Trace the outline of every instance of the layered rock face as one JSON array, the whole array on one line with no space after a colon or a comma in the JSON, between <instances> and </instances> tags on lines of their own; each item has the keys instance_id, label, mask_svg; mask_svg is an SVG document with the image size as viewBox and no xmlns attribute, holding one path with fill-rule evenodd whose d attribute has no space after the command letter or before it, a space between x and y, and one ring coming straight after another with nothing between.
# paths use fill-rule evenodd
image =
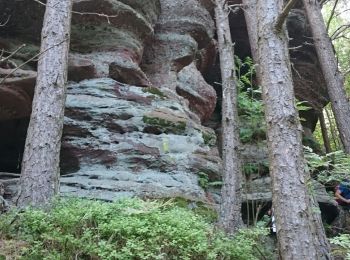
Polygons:
<instances>
[{"instance_id":1,"label":"layered rock face","mask_svg":"<svg viewBox=\"0 0 350 260\"><path fill-rule=\"evenodd\" d=\"M150 82L138 66L141 60L145 41L153 35L153 27L160 11L160 6L158 0L139 1L135 0L131 1L126 0L122 1L91 1L75 0L74 5L74 13L72 22L71 51L69 63L69 79L75 81L109 75L121 81L128 81L133 84L146 85ZM6 25L1 27L0 38L0 48L4 50L7 55L13 52L12 59L0 63L1 84L0 89L0 128L1 138L0 165L4 165L0 171L20 171L20 163L23 150L27 122L31 112L31 101L33 96L36 76L36 66L39 51L40 35L45 7L45 2L27 0L17 1L0 0L0 9L4 12L0 13L0 21ZM21 64L21 68L12 73L13 69Z\"/></svg>"},{"instance_id":2,"label":"layered rock face","mask_svg":"<svg viewBox=\"0 0 350 260\"><path fill-rule=\"evenodd\" d=\"M159 90L152 88L141 88L129 85L125 85L108 78L102 78L69 85L62 152L62 165L61 192L79 196L90 197L111 200L125 196L158 197L182 197L192 200L206 201L206 196L203 190L198 185L198 175L202 172L219 176L220 159L215 148L215 133L210 129L204 127L190 117L191 112L175 99L169 98Z\"/></svg>"},{"instance_id":3,"label":"layered rock face","mask_svg":"<svg viewBox=\"0 0 350 260\"><path fill-rule=\"evenodd\" d=\"M205 82L194 62L196 52L210 43L213 33L213 22L207 9L199 1L191 1L184 3L177 1L160 1L161 12L153 31L149 31L152 35L145 46L140 72L138 78L147 79L148 83L138 81L129 74L124 78L117 77L116 73L121 71L120 66L114 61L109 64L109 75L125 84L109 79L89 80L69 87L67 102L67 108L62 155L62 174L69 173L63 176L61 182L61 192L81 196L111 200L124 196L159 197L182 197L192 200L208 201L205 193L198 183L198 174L205 173L218 178L220 171L220 159L215 144L215 134L213 130L203 127L201 121L209 118L215 107L216 101L216 94L213 88ZM133 54L135 65L141 62L134 47ZM149 86L142 89L136 86ZM141 44L139 50L144 49Z\"/></svg>"},{"instance_id":4,"label":"layered rock face","mask_svg":"<svg viewBox=\"0 0 350 260\"><path fill-rule=\"evenodd\" d=\"M95 66L96 70L96 76L109 76L119 81L137 85L146 86L150 85L149 80L139 67L143 53L144 45L146 40L153 35L153 27L160 11L159 0L149 0L145 1L139 0L120 0L122 1L111 0L99 1L89 0L83 1L75 1L74 8L75 13L72 20L72 38L71 45L72 55L76 58L90 59Z\"/></svg>"},{"instance_id":5,"label":"layered rock face","mask_svg":"<svg viewBox=\"0 0 350 260\"><path fill-rule=\"evenodd\" d=\"M220 73L216 61L217 54L214 36L213 3L209 0L74 0L69 68L69 81L64 131L61 156L61 192L67 195L112 200L126 196L136 196L156 198L181 197L194 201L219 202L216 190L211 194L200 185L201 180L214 181L221 179L221 161L216 144L216 138L214 130L203 126L212 117L221 87L213 88L215 82L220 82ZM0 87L0 171L19 172L21 159L34 89L36 73L36 58L6 78L5 83ZM28 0L20 1L0 0L0 9L4 11L0 21L5 21L10 17L8 23L0 33L0 47L9 52L16 50L22 43L26 43L11 60L0 65L2 79L16 66L38 53L44 6L36 1ZM323 106L328 100L313 46L304 43L310 35L302 11L294 10L288 21L292 47L298 47L291 51L297 96L302 100L307 100L317 108ZM245 27L243 13L230 17L233 39L236 43L236 54L244 58L251 53ZM257 153L255 148L247 147L243 155L246 162L266 160L265 151ZM212 125L218 126L220 119L216 119ZM252 197L248 200L259 200Z\"/></svg>"},{"instance_id":6,"label":"layered rock face","mask_svg":"<svg viewBox=\"0 0 350 260\"><path fill-rule=\"evenodd\" d=\"M201 125L201 121L207 120L215 108L216 100L215 90L205 81L197 68L196 53L210 43L213 37L214 24L209 12L211 7L209 2L195 0L184 3L177 1L127 1L99 0L101 1L74 1L72 27L69 79L76 81L85 80L79 83L69 83L68 90L66 114L61 156L61 192L70 195L111 200L124 196L161 197L182 197L192 200L207 201L206 192L198 185L198 175L204 173L219 179L221 160L215 147L216 137L214 131ZM21 24L24 32L15 40L20 43L31 39L34 50L38 49L39 34L28 38L34 24L40 25L43 20L37 19L26 26L25 17L17 17L10 27L14 30ZM37 12L42 11L43 6L27 2L19 7L13 4L8 7L26 11ZM12 44L14 35L9 32L2 42ZM29 117L31 97L25 112L21 117ZM34 83L29 89L33 90Z\"/></svg>"}]
</instances>

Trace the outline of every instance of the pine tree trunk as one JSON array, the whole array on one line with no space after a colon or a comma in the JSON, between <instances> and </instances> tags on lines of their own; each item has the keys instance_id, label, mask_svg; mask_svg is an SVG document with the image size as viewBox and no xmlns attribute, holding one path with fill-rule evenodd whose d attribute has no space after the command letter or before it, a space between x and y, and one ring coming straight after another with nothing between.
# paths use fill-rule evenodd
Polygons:
<instances>
[{"instance_id":1,"label":"pine tree trunk","mask_svg":"<svg viewBox=\"0 0 350 260\"><path fill-rule=\"evenodd\" d=\"M334 114L340 137L346 153L350 154L350 106L344 86L344 78L338 68L338 64L334 54L331 40L328 35L321 11L320 5L318 1L303 0L304 5L313 36L314 42L322 71L326 81L328 93L330 97L332 108Z\"/></svg>"},{"instance_id":2,"label":"pine tree trunk","mask_svg":"<svg viewBox=\"0 0 350 260\"><path fill-rule=\"evenodd\" d=\"M251 50L252 57L255 62L257 62L259 58L258 51L258 44L257 46L258 38L258 33L257 22L254 22L250 23L246 23L247 29ZM257 17L257 9L256 11L257 5L257 0L242 0L242 3L244 7L244 11L245 19L251 19L251 17ZM256 76L259 77L260 74L258 70L259 68L259 64L255 64L256 68ZM258 80L260 85L260 81L258 78ZM251 43L256 43L254 44Z\"/></svg>"},{"instance_id":3,"label":"pine tree trunk","mask_svg":"<svg viewBox=\"0 0 350 260\"><path fill-rule=\"evenodd\" d=\"M215 10L218 41L222 82L222 126L223 130L222 134L223 142L223 176L222 199L219 220L219 224L227 233L232 234L236 232L243 224L241 214L241 184L242 180L241 165L238 150L240 146L237 104L237 88L235 80L235 70L233 46L231 38L228 16L228 8L224 0L216 0L216 6Z\"/></svg>"},{"instance_id":4,"label":"pine tree trunk","mask_svg":"<svg viewBox=\"0 0 350 260\"><path fill-rule=\"evenodd\" d=\"M273 204L276 221L279 253L281 259L295 260L306 259L329 259L329 249L320 216L316 210L314 199L307 187L311 184L310 176L305 172L302 142L302 130L299 120L298 113L295 107L295 99L288 50L288 40L285 27L277 34L274 29L276 19L282 8L283 0L265 0L256 2L256 16L246 15L247 26L252 28L257 27L258 37L253 37L249 39L258 39L258 42L251 42L251 46L258 46L258 59L260 79L263 87L263 98L265 105L265 117L267 125L267 134L270 165L270 173L272 181ZM242 1L246 4L254 4L254 1Z\"/></svg>"},{"instance_id":5,"label":"pine tree trunk","mask_svg":"<svg viewBox=\"0 0 350 260\"><path fill-rule=\"evenodd\" d=\"M334 148L336 150L342 149L339 147L341 147L339 139L339 136L337 135L336 128L333 123L334 123L335 119L334 121L333 113L332 115L330 114L333 112L326 107L324 108L327 116L327 119L329 123L331 135L333 140Z\"/></svg>"},{"instance_id":6,"label":"pine tree trunk","mask_svg":"<svg viewBox=\"0 0 350 260\"><path fill-rule=\"evenodd\" d=\"M48 0L46 4L46 10L43 25L41 43L41 54L38 64L38 73L37 80L33 102L31 118L28 130L24 153L17 204L20 208L28 205L37 206L42 206L50 202L53 196L58 192L59 182L59 160L66 94L66 88L69 44L72 3L72 0Z\"/></svg>"},{"instance_id":7,"label":"pine tree trunk","mask_svg":"<svg viewBox=\"0 0 350 260\"><path fill-rule=\"evenodd\" d=\"M325 149L327 154L332 152L331 146L328 134L327 127L325 121L324 114L323 116L323 111L321 110L318 115L319 117L321 131Z\"/></svg>"}]
</instances>

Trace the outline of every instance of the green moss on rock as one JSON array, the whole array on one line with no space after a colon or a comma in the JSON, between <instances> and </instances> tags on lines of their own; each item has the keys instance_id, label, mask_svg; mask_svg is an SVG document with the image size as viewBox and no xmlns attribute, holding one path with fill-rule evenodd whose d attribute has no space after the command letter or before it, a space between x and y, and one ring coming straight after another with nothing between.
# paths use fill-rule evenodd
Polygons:
<instances>
[{"instance_id":1,"label":"green moss on rock","mask_svg":"<svg viewBox=\"0 0 350 260\"><path fill-rule=\"evenodd\" d=\"M205 144L209 146L215 146L216 144L216 137L215 133L208 132L204 131L202 131L202 137L203 139Z\"/></svg>"},{"instance_id":2,"label":"green moss on rock","mask_svg":"<svg viewBox=\"0 0 350 260\"><path fill-rule=\"evenodd\" d=\"M148 125L155 127L161 132L164 133L183 134L186 130L187 121L186 118L181 117L168 113L164 111L154 111L150 113L143 116L143 122Z\"/></svg>"},{"instance_id":3,"label":"green moss on rock","mask_svg":"<svg viewBox=\"0 0 350 260\"><path fill-rule=\"evenodd\" d=\"M167 97L162 91L155 87L146 87L148 88L144 88L141 90L145 93L149 93L160 97L160 98L164 98L163 99Z\"/></svg>"}]
</instances>

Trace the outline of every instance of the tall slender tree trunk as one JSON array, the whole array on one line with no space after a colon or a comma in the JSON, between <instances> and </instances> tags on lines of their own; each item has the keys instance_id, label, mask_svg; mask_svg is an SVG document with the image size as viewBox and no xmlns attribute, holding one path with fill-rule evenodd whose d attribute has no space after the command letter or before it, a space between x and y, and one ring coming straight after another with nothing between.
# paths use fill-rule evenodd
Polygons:
<instances>
[{"instance_id":1,"label":"tall slender tree trunk","mask_svg":"<svg viewBox=\"0 0 350 260\"><path fill-rule=\"evenodd\" d=\"M337 135L336 128L333 123L334 119L333 115L331 110L330 110L326 107L325 106L325 110L326 112L327 118L330 128L331 135L333 140L335 150L339 150L341 146L339 139L339 136Z\"/></svg>"},{"instance_id":2,"label":"tall slender tree trunk","mask_svg":"<svg viewBox=\"0 0 350 260\"><path fill-rule=\"evenodd\" d=\"M331 146L328 134L327 127L325 121L325 120L322 109L318 114L319 120L320 122L320 126L325 149L327 154L332 152Z\"/></svg>"},{"instance_id":3,"label":"tall slender tree trunk","mask_svg":"<svg viewBox=\"0 0 350 260\"><path fill-rule=\"evenodd\" d=\"M58 191L59 185L59 157L63 124L65 102L66 98L66 89L68 58L72 4L72 0L48 0L46 4L46 9L41 38L41 53L38 64L38 73L37 80L33 102L31 118L28 130L24 153L17 204L20 208L28 205L39 206L47 204Z\"/></svg>"},{"instance_id":4,"label":"tall slender tree trunk","mask_svg":"<svg viewBox=\"0 0 350 260\"><path fill-rule=\"evenodd\" d=\"M305 173L302 142L302 130L299 120L298 113L295 107L295 99L288 50L288 41L285 26L277 33L274 28L276 20L283 7L283 0L260 0L256 2L244 0L245 5L255 4L256 15L246 14L247 27L257 28L258 37L251 37L250 41L255 38L259 42L251 42L253 49L257 47L258 53L259 75L263 89L263 97L265 105L265 117L267 125L267 136L270 166L270 173L272 181L273 204L276 221L279 253L281 259L295 260L306 259L329 259L329 248L319 213L315 213L315 200L306 186L312 187L308 173Z\"/></svg>"},{"instance_id":5,"label":"tall slender tree trunk","mask_svg":"<svg viewBox=\"0 0 350 260\"><path fill-rule=\"evenodd\" d=\"M238 153L240 145L238 120L237 101L237 88L235 78L235 70L233 46L231 36L228 17L229 13L227 4L225 0L216 0L216 6L215 11L219 50L222 82L222 110L223 160L223 176L222 199L220 211L219 224L227 233L232 234L236 232L243 224L241 214L241 188L242 176L240 159Z\"/></svg>"},{"instance_id":6,"label":"tall slender tree trunk","mask_svg":"<svg viewBox=\"0 0 350 260\"><path fill-rule=\"evenodd\" d=\"M252 57L255 63L256 75L259 86L261 84L260 73L260 67L258 63L257 63L259 59L258 48L258 29L257 27L258 23L256 22L252 22L250 23L246 22L246 23L248 34L251 50ZM257 0L242 0L242 2L244 6L244 11L245 19L253 19L250 17L257 17Z\"/></svg>"},{"instance_id":7,"label":"tall slender tree trunk","mask_svg":"<svg viewBox=\"0 0 350 260\"><path fill-rule=\"evenodd\" d=\"M330 38L328 35L321 11L321 7L318 1L303 0L304 5L313 36L314 42L322 71L326 81L328 93L330 97L332 108L334 114L340 137L346 153L350 154L350 106L344 86L344 79L342 74L339 70L337 61L333 49L332 43Z\"/></svg>"}]
</instances>

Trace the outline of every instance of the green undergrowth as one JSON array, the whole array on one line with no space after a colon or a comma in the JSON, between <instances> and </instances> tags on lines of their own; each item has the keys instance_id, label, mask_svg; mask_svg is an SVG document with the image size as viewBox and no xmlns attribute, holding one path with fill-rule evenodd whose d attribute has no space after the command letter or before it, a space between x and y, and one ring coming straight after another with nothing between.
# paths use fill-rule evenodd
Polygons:
<instances>
[{"instance_id":1,"label":"green undergrowth","mask_svg":"<svg viewBox=\"0 0 350 260\"><path fill-rule=\"evenodd\" d=\"M341 259L350 260L350 235L348 234L342 234L338 236L330 239L330 243L332 244L332 254L335 259Z\"/></svg>"},{"instance_id":2,"label":"green undergrowth","mask_svg":"<svg viewBox=\"0 0 350 260\"><path fill-rule=\"evenodd\" d=\"M211 223L215 223L218 219L218 215L215 209L206 204L202 202L198 202L190 201L186 199L178 197L171 200L173 201L174 205L183 208L187 208L191 210L194 214L198 215L206 221L206 222Z\"/></svg>"},{"instance_id":3,"label":"green undergrowth","mask_svg":"<svg viewBox=\"0 0 350 260\"><path fill-rule=\"evenodd\" d=\"M264 229L247 229L240 232L232 239L226 236L218 230L203 216L186 207L179 206L180 202L168 201L144 201L137 199L125 199L113 203L76 199L62 199L55 202L49 211L34 209L29 209L19 212L14 211L0 217L0 258L17 259L110 259L237 259L248 260L259 259L256 249L266 232Z\"/></svg>"},{"instance_id":4,"label":"green undergrowth","mask_svg":"<svg viewBox=\"0 0 350 260\"><path fill-rule=\"evenodd\" d=\"M350 179L350 156L346 154L342 151L338 151L334 152L324 155L320 155L316 153L309 147L304 147L304 154L307 161L307 165L308 169L311 173L312 176L322 183L327 186L333 186L338 183L346 179Z\"/></svg>"},{"instance_id":5,"label":"green undergrowth","mask_svg":"<svg viewBox=\"0 0 350 260\"><path fill-rule=\"evenodd\" d=\"M263 103L261 99L261 88L253 84L253 79L255 72L255 66L251 58L247 57L243 60L236 56L235 61L237 69L237 84L239 89L238 98L238 110L240 126L240 139L242 143L256 143L266 139L266 126L264 118L264 107Z\"/></svg>"}]
</instances>

